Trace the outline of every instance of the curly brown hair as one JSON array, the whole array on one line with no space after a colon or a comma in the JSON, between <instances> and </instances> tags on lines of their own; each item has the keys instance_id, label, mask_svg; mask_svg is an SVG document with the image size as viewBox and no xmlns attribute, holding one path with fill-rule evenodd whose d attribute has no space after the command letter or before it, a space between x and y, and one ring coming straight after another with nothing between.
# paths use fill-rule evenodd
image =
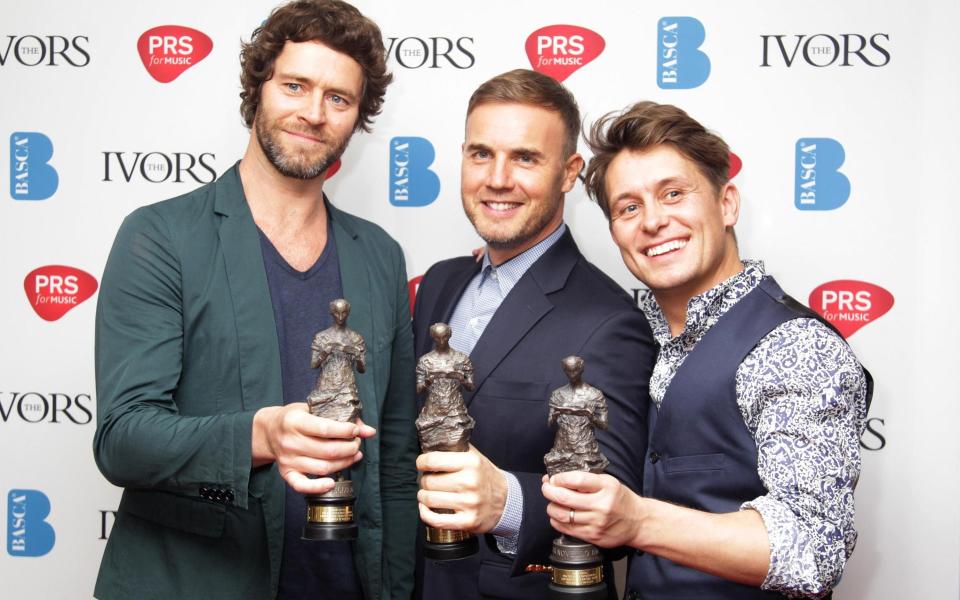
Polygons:
<instances>
[{"instance_id":1,"label":"curly brown hair","mask_svg":"<svg viewBox=\"0 0 960 600\"><path fill-rule=\"evenodd\" d=\"M643 100L623 110L608 113L594 123L586 140L594 155L587 167L584 178L585 188L589 197L596 201L606 217L610 220L610 208L605 186L606 173L611 161L623 150L642 151L664 144L671 146L687 159L693 162L717 192L727 183L729 168L729 148L722 138L711 132L681 109L672 105Z\"/></svg>"},{"instance_id":2,"label":"curly brown hair","mask_svg":"<svg viewBox=\"0 0 960 600\"><path fill-rule=\"evenodd\" d=\"M348 55L359 63L365 76L355 130L370 131L374 116L381 112L385 90L393 78L386 68L386 52L380 30L374 22L360 13L354 6L340 0L296 0L273 10L267 20L254 31L250 42L242 45L240 57L242 69L240 78L242 87L240 112L247 127L252 127L259 104L262 84L273 76L275 61L287 42L319 41L334 50Z\"/></svg>"}]
</instances>

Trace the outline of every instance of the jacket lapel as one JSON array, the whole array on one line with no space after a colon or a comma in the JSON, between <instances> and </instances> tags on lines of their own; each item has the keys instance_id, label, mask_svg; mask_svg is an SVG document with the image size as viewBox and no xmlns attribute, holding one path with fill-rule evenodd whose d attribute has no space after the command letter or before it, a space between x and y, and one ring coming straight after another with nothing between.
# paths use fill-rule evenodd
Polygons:
<instances>
[{"instance_id":1,"label":"jacket lapel","mask_svg":"<svg viewBox=\"0 0 960 600\"><path fill-rule=\"evenodd\" d=\"M475 262L471 268L458 272L445 281L433 309L428 326L438 322L449 323L456 306L469 283L480 270L481 266L480 262ZM432 348L432 340L430 343Z\"/></svg>"},{"instance_id":2,"label":"jacket lapel","mask_svg":"<svg viewBox=\"0 0 960 600\"><path fill-rule=\"evenodd\" d=\"M244 195L237 168L235 165L221 177L216 186L215 212L222 216L218 233L226 270L234 312L238 343L239 372L241 381L243 410L250 410L273 404L282 404L282 388L278 338L258 233ZM263 340L272 340L268 345Z\"/></svg>"},{"instance_id":3,"label":"jacket lapel","mask_svg":"<svg viewBox=\"0 0 960 600\"><path fill-rule=\"evenodd\" d=\"M548 296L564 287L572 269L580 255L569 229L564 234L522 277L503 301L475 346L470 356L474 366L475 391L467 397L467 404L481 388L485 380L527 334L554 307Z\"/></svg>"}]
</instances>

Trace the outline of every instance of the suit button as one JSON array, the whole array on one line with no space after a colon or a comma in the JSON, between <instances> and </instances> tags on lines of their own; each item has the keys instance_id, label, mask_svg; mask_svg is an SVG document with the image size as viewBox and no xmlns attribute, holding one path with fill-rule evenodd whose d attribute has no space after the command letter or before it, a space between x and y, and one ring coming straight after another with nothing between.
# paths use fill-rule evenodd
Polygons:
<instances>
[{"instance_id":1,"label":"suit button","mask_svg":"<svg viewBox=\"0 0 960 600\"><path fill-rule=\"evenodd\" d=\"M651 452L650 456L650 460L651 464L653 464L657 463L660 459L661 455L657 452L653 451L655 452Z\"/></svg>"}]
</instances>

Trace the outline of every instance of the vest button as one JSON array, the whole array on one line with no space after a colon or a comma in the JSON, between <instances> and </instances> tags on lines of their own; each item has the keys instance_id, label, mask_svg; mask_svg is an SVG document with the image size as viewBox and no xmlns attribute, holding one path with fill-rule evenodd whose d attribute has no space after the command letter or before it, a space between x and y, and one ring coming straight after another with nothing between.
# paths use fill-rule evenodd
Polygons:
<instances>
[{"instance_id":1,"label":"vest button","mask_svg":"<svg viewBox=\"0 0 960 600\"><path fill-rule=\"evenodd\" d=\"M660 455L659 453L654 451L655 452L651 452L649 459L650 459L651 464L653 464L657 463L660 459Z\"/></svg>"}]
</instances>

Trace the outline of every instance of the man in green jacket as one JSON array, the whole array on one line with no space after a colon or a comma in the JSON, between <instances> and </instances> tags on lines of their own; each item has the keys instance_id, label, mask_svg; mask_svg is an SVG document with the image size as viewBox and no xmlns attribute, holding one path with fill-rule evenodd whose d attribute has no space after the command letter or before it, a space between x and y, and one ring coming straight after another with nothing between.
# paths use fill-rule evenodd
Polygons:
<instances>
[{"instance_id":1,"label":"man in green jacket","mask_svg":"<svg viewBox=\"0 0 960 600\"><path fill-rule=\"evenodd\" d=\"M353 7L338 0L301 0L276 9L242 50L242 113L251 134L244 158L215 182L188 194L134 211L120 228L103 275L96 322L97 429L93 448L100 471L124 492L101 566L95 592L97 598L326 598L407 599L411 594L416 514L414 363L404 258L398 244L377 226L335 209L323 195L323 179L356 130L368 130L390 80L380 29ZM310 367L310 338L331 323L327 305L340 296L352 303L348 325L366 341L366 373L356 375L363 416L354 423L339 423L311 415L304 401L317 375ZM302 495L322 493L334 486L330 474L348 468L356 493L357 543L300 541L305 515Z\"/></svg>"}]
</instances>

